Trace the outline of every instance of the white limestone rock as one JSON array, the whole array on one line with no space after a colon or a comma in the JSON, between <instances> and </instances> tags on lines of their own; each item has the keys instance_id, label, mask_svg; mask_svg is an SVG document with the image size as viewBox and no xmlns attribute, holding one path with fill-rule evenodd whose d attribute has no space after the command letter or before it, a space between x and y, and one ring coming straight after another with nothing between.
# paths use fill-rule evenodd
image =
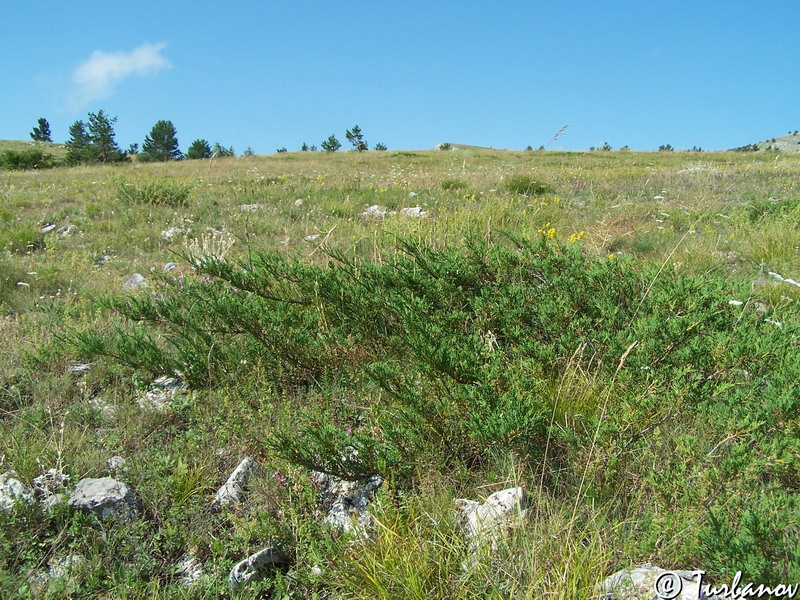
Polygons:
<instances>
[{"instance_id":1,"label":"white limestone rock","mask_svg":"<svg viewBox=\"0 0 800 600\"><path fill-rule=\"evenodd\" d=\"M332 475L318 472L311 472L312 481L319 487L321 494L322 507L326 514L325 520L338 530L364 537L372 525L372 518L367 509L376 491L383 483L382 476L374 475L358 481L348 481Z\"/></svg>"},{"instance_id":2,"label":"white limestone rock","mask_svg":"<svg viewBox=\"0 0 800 600\"><path fill-rule=\"evenodd\" d=\"M147 287L147 283L144 276L138 273L133 273L130 277L123 285L123 289L127 291L131 291L145 287Z\"/></svg>"},{"instance_id":3,"label":"white limestone rock","mask_svg":"<svg viewBox=\"0 0 800 600\"><path fill-rule=\"evenodd\" d=\"M113 476L118 476L127 473L128 469L127 465L127 461L124 457L120 456L113 456L108 459L106 463L108 472Z\"/></svg>"},{"instance_id":4,"label":"white limestone rock","mask_svg":"<svg viewBox=\"0 0 800 600\"><path fill-rule=\"evenodd\" d=\"M239 464L229 477L224 485L217 491L212 506L218 510L224 507L236 504L243 500L248 485L253 476L260 470L259 464L252 458L246 456Z\"/></svg>"},{"instance_id":5,"label":"white limestone rock","mask_svg":"<svg viewBox=\"0 0 800 600\"><path fill-rule=\"evenodd\" d=\"M69 482L70 477L57 469L51 468L43 474L33 479L32 482L33 487L39 496L41 502L45 507L50 508L63 501L62 491Z\"/></svg>"},{"instance_id":6,"label":"white limestone rock","mask_svg":"<svg viewBox=\"0 0 800 600\"><path fill-rule=\"evenodd\" d=\"M112 520L122 523L129 523L139 518L142 503L133 490L125 484L110 477L102 478L85 478L78 482L69 497L69 503L72 508L95 514L100 520Z\"/></svg>"},{"instance_id":7,"label":"white limestone rock","mask_svg":"<svg viewBox=\"0 0 800 600\"><path fill-rule=\"evenodd\" d=\"M176 567L178 578L178 584L184 587L189 587L197 583L204 574L203 564L194 556L194 554L190 551L181 558Z\"/></svg>"},{"instance_id":8,"label":"white limestone rock","mask_svg":"<svg viewBox=\"0 0 800 600\"><path fill-rule=\"evenodd\" d=\"M281 550L274 547L267 547L235 565L231 571L228 580L231 587L234 592L239 590L244 586L252 582L261 580L276 570L288 566L289 562L288 556Z\"/></svg>"},{"instance_id":9,"label":"white limestone rock","mask_svg":"<svg viewBox=\"0 0 800 600\"><path fill-rule=\"evenodd\" d=\"M68 372L76 377L81 377L89 373L91 369L91 365L87 363L78 363L69 367Z\"/></svg>"},{"instance_id":10,"label":"white limestone rock","mask_svg":"<svg viewBox=\"0 0 800 600\"><path fill-rule=\"evenodd\" d=\"M0 509L5 510L11 510L19 503L28 505L34 503L34 494L32 489L21 481L13 470L0 475Z\"/></svg>"},{"instance_id":11,"label":"white limestone rock","mask_svg":"<svg viewBox=\"0 0 800 600\"><path fill-rule=\"evenodd\" d=\"M423 218L427 216L427 211L423 210L419 205L414 207L408 207L400 209L400 214L408 218Z\"/></svg>"},{"instance_id":12,"label":"white limestone rock","mask_svg":"<svg viewBox=\"0 0 800 600\"><path fill-rule=\"evenodd\" d=\"M495 540L511 527L523 521L526 515L525 503L526 495L523 488L517 487L503 490L493 493L482 503L466 499L455 500L455 510L460 513L462 529L467 539L478 541L484 539Z\"/></svg>"},{"instance_id":13,"label":"white limestone rock","mask_svg":"<svg viewBox=\"0 0 800 600\"><path fill-rule=\"evenodd\" d=\"M708 597L701 588L699 577L688 571L682 570L668 571L651 564L647 564L621 570L607 578L600 584L599 595L602 600L635 600L668 597L677 600L721 600L718 596Z\"/></svg>"},{"instance_id":14,"label":"white limestone rock","mask_svg":"<svg viewBox=\"0 0 800 600\"><path fill-rule=\"evenodd\" d=\"M382 219L389 213L384 207L377 205L373 205L369 207L363 212L359 215L365 218L373 218Z\"/></svg>"},{"instance_id":15,"label":"white limestone rock","mask_svg":"<svg viewBox=\"0 0 800 600\"><path fill-rule=\"evenodd\" d=\"M186 389L185 384L175 377L163 376L157 379L150 385L150 389L145 393L137 398L137 403L141 409L150 409L158 411L163 411L171 404L177 394Z\"/></svg>"}]
</instances>

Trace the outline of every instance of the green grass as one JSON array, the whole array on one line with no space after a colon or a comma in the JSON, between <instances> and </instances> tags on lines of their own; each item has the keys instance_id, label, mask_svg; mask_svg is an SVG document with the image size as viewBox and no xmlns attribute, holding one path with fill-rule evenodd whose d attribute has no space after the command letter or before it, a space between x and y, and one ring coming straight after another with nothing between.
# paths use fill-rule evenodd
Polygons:
<instances>
[{"instance_id":1,"label":"green grass","mask_svg":"<svg viewBox=\"0 0 800 600\"><path fill-rule=\"evenodd\" d=\"M651 561L665 568L705 568L721 582L740 569L762 583L797 579L800 455L796 392L799 288L765 273L799 281L800 156L729 153L561 153L466 149L456 152L287 153L273 156L0 173L0 461L26 481L56 466L72 478L105 475L107 458L120 454L129 460L125 480L142 494L146 516L128 529L101 528L67 510L0 512L0 597L227 597L226 573L235 563L275 539L293 549L294 571L259 586L263 597L328 598L589 598L593 584L620 568ZM374 508L378 524L373 541L353 546L320 523L306 465L381 471L388 477ZM468 549L458 536L452 499L483 497L510 485L524 485L532 500L528 521L495 556L482 556L473 571L462 570ZM213 493L245 454L263 464L244 507L222 515L207 512ZM194 386L163 415L141 410L134 399L154 377L178 366ZM71 553L87 560L74 588L34 589L28 575ZM177 587L174 565L192 548L208 573L192 592ZM235 268L186 260L223 239ZM308 301L290 306L229 292L229 285ZM258 324L257 335L203 334L203 327ZM154 325L127 320L167 300L174 302ZM361 464L336 464L336 449L347 443L361 449ZM148 332L153 343L120 347L120 332ZM136 271L148 279L148 288L132 295L121 286ZM94 367L83 379L70 374L68 366L88 359ZM538 196L513 184L523 180L552 186ZM360 216L373 204L388 211L382 219ZM420 206L424 218L406 217L400 209ZM97 408L96 396L115 408L113 416ZM0 142L0 150L29 148L30 144ZM180 265L160 281L165 262Z\"/></svg>"},{"instance_id":2,"label":"green grass","mask_svg":"<svg viewBox=\"0 0 800 600\"><path fill-rule=\"evenodd\" d=\"M6 150L20 151L35 148L39 148L50 154L58 158L62 158L66 156L66 146L60 143L46 142L38 142L22 140L0 140L0 153Z\"/></svg>"}]
</instances>

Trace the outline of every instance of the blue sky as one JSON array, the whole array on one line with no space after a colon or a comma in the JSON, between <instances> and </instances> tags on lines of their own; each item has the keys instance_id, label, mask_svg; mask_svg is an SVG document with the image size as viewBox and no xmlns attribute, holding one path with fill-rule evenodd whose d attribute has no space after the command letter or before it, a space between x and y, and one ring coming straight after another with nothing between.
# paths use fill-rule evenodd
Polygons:
<instances>
[{"instance_id":1,"label":"blue sky","mask_svg":"<svg viewBox=\"0 0 800 600\"><path fill-rule=\"evenodd\" d=\"M650 151L667 142L676 148L726 149L800 129L800 33L800 3L796 0L751 1L516 1L472 2L241 1L227 4L203 1L45 2L7 4L0 27L5 50L0 55L3 89L0 99L0 139L27 139L39 116L49 119L55 141L66 141L69 124L101 109L118 119L115 128L120 146L140 143L159 118L173 121L183 150L197 137L231 146L240 154L249 145L259 154L319 143L333 132L345 145L344 130L358 123L370 145L380 141L392 149L427 149L442 141L515 149L547 144L557 130L569 124L565 134L547 148L580 150L605 143Z\"/></svg>"}]
</instances>

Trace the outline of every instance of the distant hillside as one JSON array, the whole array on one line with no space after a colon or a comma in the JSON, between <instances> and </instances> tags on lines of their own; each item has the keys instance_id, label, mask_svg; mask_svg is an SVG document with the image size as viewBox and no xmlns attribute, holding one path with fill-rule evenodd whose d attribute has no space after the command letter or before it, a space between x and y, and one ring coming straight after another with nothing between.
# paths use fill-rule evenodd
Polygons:
<instances>
[{"instance_id":1,"label":"distant hillside","mask_svg":"<svg viewBox=\"0 0 800 600\"><path fill-rule=\"evenodd\" d=\"M65 144L46 142L38 142L22 140L0 140L0 152L7 150L11 150L18 151L37 147L60 158L66 154L66 148Z\"/></svg>"},{"instance_id":2,"label":"distant hillside","mask_svg":"<svg viewBox=\"0 0 800 600\"><path fill-rule=\"evenodd\" d=\"M760 150L777 150L788 153L800 153L800 133L796 130L785 135L760 142L756 144Z\"/></svg>"},{"instance_id":3,"label":"distant hillside","mask_svg":"<svg viewBox=\"0 0 800 600\"><path fill-rule=\"evenodd\" d=\"M497 149L488 147L473 145L462 144L450 142L442 142L433 147L432 150L442 150L442 146L448 144L452 147L449 149L453 151L462 150L497 150Z\"/></svg>"}]
</instances>

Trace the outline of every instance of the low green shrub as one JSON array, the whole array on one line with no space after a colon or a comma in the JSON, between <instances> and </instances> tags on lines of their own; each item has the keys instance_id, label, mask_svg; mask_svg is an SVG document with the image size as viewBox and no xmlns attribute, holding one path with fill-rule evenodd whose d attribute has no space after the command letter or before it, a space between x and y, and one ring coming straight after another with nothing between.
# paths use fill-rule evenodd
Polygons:
<instances>
[{"instance_id":1,"label":"low green shrub","mask_svg":"<svg viewBox=\"0 0 800 600\"><path fill-rule=\"evenodd\" d=\"M4 150L0 156L0 168L4 168L10 170L28 170L50 168L55 166L55 159L53 155L49 154L38 148L33 148L18 151L12 150Z\"/></svg>"},{"instance_id":2,"label":"low green shrub","mask_svg":"<svg viewBox=\"0 0 800 600\"><path fill-rule=\"evenodd\" d=\"M796 217L800 216L800 196L782 200L768 199L756 199L746 207L747 216L752 223L764 218L782 215L793 215Z\"/></svg>"},{"instance_id":3,"label":"low green shrub","mask_svg":"<svg viewBox=\"0 0 800 600\"><path fill-rule=\"evenodd\" d=\"M516 174L509 177L503 183L503 189L509 193L528 196L544 195L553 191L553 187L547 183L536 179L529 175Z\"/></svg>"},{"instance_id":4,"label":"low green shrub","mask_svg":"<svg viewBox=\"0 0 800 600\"><path fill-rule=\"evenodd\" d=\"M732 388L724 375L739 369L759 373L791 358L791 344L748 311L738 316L726 300L733 294L726 279L669 274L624 260L588 257L573 245L559 246L541 237L534 241L518 238L495 244L476 243L439 251L401 241L402 254L383 264L358 261L340 254L331 254L331 267L318 267L271 253L252 250L244 262L187 256L204 279L165 278L156 293L107 302L133 324L107 339L88 331L75 341L85 353L110 356L154 375L179 370L192 386L203 386L240 378L254 369L284 388L346 389L371 401L343 399L299 408L293 420L275 433L270 445L277 454L304 466L354 479L375 472L409 475L415 464L443 460L452 467L481 464L497 453L514 452L521 456L558 458L570 447L584 447L598 426L596 443L616 445L621 429L631 444L673 410L703 411L722 432L745 416L759 431L797 415L800 401L753 384ZM603 386L574 405L560 405L553 422L554 385L567 367L594 371ZM625 460L616 460L605 469L604 481L625 476ZM783 369L772 381L786 384L798 366ZM601 397L614 387L612 412Z\"/></svg>"},{"instance_id":5,"label":"low green shrub","mask_svg":"<svg viewBox=\"0 0 800 600\"><path fill-rule=\"evenodd\" d=\"M715 572L727 575L732 579L738 571L742 571L743 580L756 582L771 586L800 581L800 545L796 538L798 522L800 522L800 503L796 494L776 489L768 492L762 491L749 501L747 506L734 513L721 506L709 510L708 524L699 532L708 568Z\"/></svg>"},{"instance_id":6,"label":"low green shrub","mask_svg":"<svg viewBox=\"0 0 800 600\"><path fill-rule=\"evenodd\" d=\"M459 179L446 179L441 182L441 186L443 190L450 191L464 189L468 187L468 183L466 181Z\"/></svg>"},{"instance_id":7,"label":"low green shrub","mask_svg":"<svg viewBox=\"0 0 800 600\"><path fill-rule=\"evenodd\" d=\"M124 202L132 204L164 205L176 207L184 206L188 204L193 187L192 183L166 178L148 180L142 183L136 183L124 180L119 182L116 187L117 197Z\"/></svg>"},{"instance_id":8,"label":"low green shrub","mask_svg":"<svg viewBox=\"0 0 800 600\"><path fill-rule=\"evenodd\" d=\"M34 225L27 223L19 223L8 228L4 231L0 232L0 248L18 254L22 254L38 250L45 247L45 243L44 236L39 228Z\"/></svg>"}]
</instances>

